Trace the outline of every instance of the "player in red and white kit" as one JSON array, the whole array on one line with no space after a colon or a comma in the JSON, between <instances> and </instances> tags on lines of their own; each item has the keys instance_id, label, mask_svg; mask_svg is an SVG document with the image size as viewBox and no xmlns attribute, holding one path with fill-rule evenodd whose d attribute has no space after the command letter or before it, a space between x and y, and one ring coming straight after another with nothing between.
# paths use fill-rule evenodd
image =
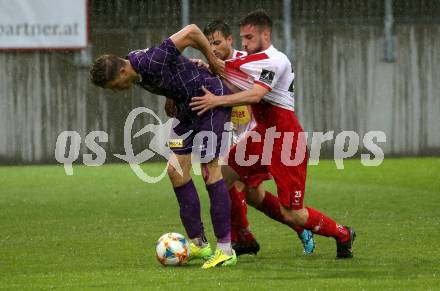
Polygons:
<instances>
[{"instance_id":1,"label":"player in red and white kit","mask_svg":"<svg viewBox=\"0 0 440 291\"><path fill-rule=\"evenodd\" d=\"M229 189L232 204L231 215L231 240L237 255L251 253L256 254L260 248L250 229L247 217L247 208L245 194L243 191L245 186L242 182L236 181ZM214 53L220 60L230 60L246 56L247 52L238 51L232 48L233 39L229 25L222 20L215 20L208 24L204 29L204 33L210 43ZM247 132L256 127L256 123L252 113L250 104L232 107L231 120L233 124L232 137L232 144L235 145L246 136ZM295 230L303 245L305 254L311 254L315 247L311 231L296 227ZM259 175L258 179L263 180L273 179L269 173L264 176ZM277 220L284 223L279 217L271 217Z\"/></svg>"},{"instance_id":2,"label":"player in red and white kit","mask_svg":"<svg viewBox=\"0 0 440 291\"><path fill-rule=\"evenodd\" d=\"M315 209L303 206L307 165L307 146L305 136L300 134L303 130L294 112L294 97L293 90L294 74L288 57L273 47L271 41L272 21L264 11L257 10L244 17L240 23L240 34L243 46L249 55L225 62L224 69L219 62L210 65L217 71L223 69L222 74L230 83L230 87L235 87L234 95L216 96L205 89L205 96L193 97L191 106L200 114L218 106L232 106L252 104L252 111L257 124L256 128L249 133L247 138L241 141L229 151L228 166L224 166L224 175L229 186L238 179L246 184L248 202L271 217L275 217L293 227L302 227L320 235L336 238L337 247L337 258L349 258L353 257L352 246L356 233L350 228L339 224ZM260 185L264 176L269 173L272 175L276 183L278 197L266 191L261 191ZM252 165L245 164L252 158L256 158L256 163ZM246 155L242 155L241 149L245 149Z\"/></svg>"}]
</instances>

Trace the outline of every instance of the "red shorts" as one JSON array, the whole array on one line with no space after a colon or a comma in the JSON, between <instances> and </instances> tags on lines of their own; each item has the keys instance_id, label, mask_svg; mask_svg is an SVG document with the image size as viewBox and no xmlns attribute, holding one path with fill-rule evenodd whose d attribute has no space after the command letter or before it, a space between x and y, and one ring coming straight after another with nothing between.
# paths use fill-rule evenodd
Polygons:
<instances>
[{"instance_id":1,"label":"red shorts","mask_svg":"<svg viewBox=\"0 0 440 291\"><path fill-rule=\"evenodd\" d=\"M288 110L271 105L265 102L252 106L254 115L257 121L257 127L250 132L247 137L231 148L228 158L228 165L232 167L239 175L242 182L249 187L254 188L272 176L277 186L277 191L280 202L284 207L291 209L299 209L303 208L303 203L306 179L307 167L307 152L306 139L304 135L298 135L303 131L293 111ZM269 146L271 138L268 138L270 131L277 132L278 136L274 135L273 146ZM257 134L262 137L258 142ZM267 143L265 148L265 139Z\"/></svg>"}]
</instances>

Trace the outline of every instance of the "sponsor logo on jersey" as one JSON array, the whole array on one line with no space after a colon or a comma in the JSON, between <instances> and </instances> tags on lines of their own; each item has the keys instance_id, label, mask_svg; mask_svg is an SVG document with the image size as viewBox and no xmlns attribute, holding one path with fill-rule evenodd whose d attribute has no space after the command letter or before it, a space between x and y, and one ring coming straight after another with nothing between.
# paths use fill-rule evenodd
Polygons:
<instances>
[{"instance_id":1,"label":"sponsor logo on jersey","mask_svg":"<svg viewBox=\"0 0 440 291\"><path fill-rule=\"evenodd\" d=\"M259 81L260 81L266 84L270 85L272 82L274 78L275 74L275 72L264 69L263 69L260 76Z\"/></svg>"},{"instance_id":2,"label":"sponsor logo on jersey","mask_svg":"<svg viewBox=\"0 0 440 291\"><path fill-rule=\"evenodd\" d=\"M168 142L169 149L170 148L182 148L183 146L183 139L170 139Z\"/></svg>"},{"instance_id":3,"label":"sponsor logo on jersey","mask_svg":"<svg viewBox=\"0 0 440 291\"><path fill-rule=\"evenodd\" d=\"M247 105L243 105L245 106L234 106L231 112L231 122L236 125L248 124L251 120L251 115L248 109Z\"/></svg>"}]
</instances>

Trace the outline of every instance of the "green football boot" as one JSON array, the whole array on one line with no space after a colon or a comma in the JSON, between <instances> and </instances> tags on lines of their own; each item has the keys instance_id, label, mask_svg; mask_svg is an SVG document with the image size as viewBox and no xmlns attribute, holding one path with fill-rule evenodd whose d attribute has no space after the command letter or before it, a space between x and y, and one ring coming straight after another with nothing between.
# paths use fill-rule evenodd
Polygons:
<instances>
[{"instance_id":1,"label":"green football boot","mask_svg":"<svg viewBox=\"0 0 440 291\"><path fill-rule=\"evenodd\" d=\"M213 252L211 248L209 243L204 247L200 247L191 242L190 245L190 250L189 261L197 259L202 259L206 261L207 260L213 255Z\"/></svg>"}]
</instances>

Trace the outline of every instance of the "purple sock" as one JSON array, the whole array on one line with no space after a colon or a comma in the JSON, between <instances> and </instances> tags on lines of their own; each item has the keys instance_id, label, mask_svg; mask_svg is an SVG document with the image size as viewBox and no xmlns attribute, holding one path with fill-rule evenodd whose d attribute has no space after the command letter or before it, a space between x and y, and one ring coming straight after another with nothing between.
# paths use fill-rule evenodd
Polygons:
<instances>
[{"instance_id":1,"label":"purple sock","mask_svg":"<svg viewBox=\"0 0 440 291\"><path fill-rule=\"evenodd\" d=\"M191 179L189 182L181 186L174 188L175 193L180 207L180 214L181 220L189 238L192 239L200 237L204 237L204 230L200 212L200 203L198 193Z\"/></svg>"},{"instance_id":2,"label":"purple sock","mask_svg":"<svg viewBox=\"0 0 440 291\"><path fill-rule=\"evenodd\" d=\"M231 202L228 190L225 181L222 179L214 183L206 186L207 192L208 190L211 205L210 210L211 218L214 230L215 235L217 238L218 242L225 243L230 242L231 220Z\"/></svg>"}]
</instances>

